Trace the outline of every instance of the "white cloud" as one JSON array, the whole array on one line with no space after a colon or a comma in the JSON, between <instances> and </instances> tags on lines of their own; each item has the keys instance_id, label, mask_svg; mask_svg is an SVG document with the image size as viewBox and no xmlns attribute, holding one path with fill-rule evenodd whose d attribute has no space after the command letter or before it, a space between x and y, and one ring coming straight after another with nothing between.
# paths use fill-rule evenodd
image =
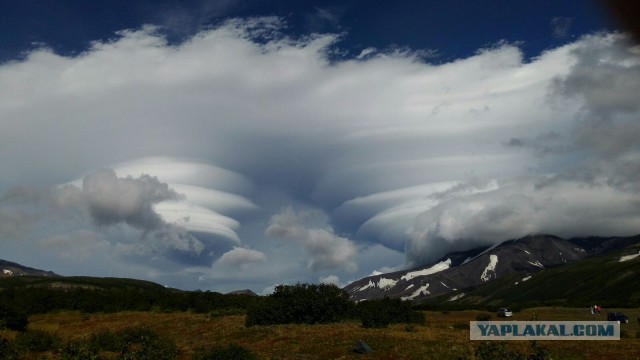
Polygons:
<instances>
[{"instance_id":1,"label":"white cloud","mask_svg":"<svg viewBox=\"0 0 640 360\"><path fill-rule=\"evenodd\" d=\"M326 276L321 277L318 279L319 283L326 284L332 284L341 287L345 285L341 283L339 277L335 275L328 275Z\"/></svg>"},{"instance_id":2,"label":"white cloud","mask_svg":"<svg viewBox=\"0 0 640 360\"><path fill-rule=\"evenodd\" d=\"M269 225L265 231L265 236L273 238L280 238L298 242L304 247L307 254L310 258L307 266L314 271L332 269L343 267L349 272L353 272L357 270L357 265L351 258L357 254L357 248L351 240L334 234L332 229L328 228L306 228L305 223L310 219L310 214L305 212L296 213L292 208L288 207L283 209L281 212L272 216Z\"/></svg>"},{"instance_id":3,"label":"white cloud","mask_svg":"<svg viewBox=\"0 0 640 360\"><path fill-rule=\"evenodd\" d=\"M479 51L476 55L441 64L424 63L415 52L378 50L359 59L329 61L328 56L340 36L330 34L293 38L283 36L281 19L265 18L232 21L204 31L182 43L169 45L153 28L123 31L112 42L98 43L75 57L62 57L45 48L31 52L24 60L0 65L0 164L2 199L0 210L3 255L29 260L29 244L52 241L62 247L59 236L84 229L100 235L83 237L88 244L108 240L113 250L97 263L105 276L116 269L170 278L174 283L187 284L193 272L173 272L175 264L187 264L201 272L234 247L264 253L264 275L256 290L279 281L265 277L280 277L286 281L317 281L320 271L330 271L341 278L363 276L385 265L374 264L405 251L410 263L436 256L449 249L506 238L534 230L571 236L597 231L618 235L639 231L636 205L640 160L637 93L640 82L638 50L625 44L620 35L592 35L525 61L516 45L504 44ZM120 177L150 175L186 198L172 201L136 201L136 196L121 196L123 187L112 197L92 197L94 209L118 215L112 219L139 225L161 222L197 233L195 242L178 234L138 241L140 234L119 223L108 228L91 228L88 209L72 205L83 199L78 187L31 191L32 186L48 188L106 166L112 167ZM316 210L306 219L292 211L269 216L289 203ZM248 279L255 275L228 270L215 274L216 281ZM263 240L265 223L269 222L266 235L289 239L289 243ZM286 244L290 267L283 267L282 243ZM120 256L129 252L138 260L135 266ZM64 268L65 263L51 263L52 267ZM160 265L173 271L159 272ZM142 213L131 210L141 204ZM146 213L144 219L129 216Z\"/></svg>"}]
</instances>

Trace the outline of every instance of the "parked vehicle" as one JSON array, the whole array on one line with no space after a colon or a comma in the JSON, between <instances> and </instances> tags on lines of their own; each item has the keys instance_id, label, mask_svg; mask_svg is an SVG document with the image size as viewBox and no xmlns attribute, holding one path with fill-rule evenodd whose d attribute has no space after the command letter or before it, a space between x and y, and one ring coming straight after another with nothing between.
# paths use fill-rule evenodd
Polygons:
<instances>
[{"instance_id":1,"label":"parked vehicle","mask_svg":"<svg viewBox=\"0 0 640 360\"><path fill-rule=\"evenodd\" d=\"M618 321L622 324L623 323L627 324L629 321L629 319L624 313L618 312L614 313L608 313L607 316L607 320L610 321Z\"/></svg>"},{"instance_id":2,"label":"parked vehicle","mask_svg":"<svg viewBox=\"0 0 640 360\"><path fill-rule=\"evenodd\" d=\"M498 308L497 315L499 317L512 317L513 315L512 311L507 308L500 308L499 310Z\"/></svg>"}]
</instances>

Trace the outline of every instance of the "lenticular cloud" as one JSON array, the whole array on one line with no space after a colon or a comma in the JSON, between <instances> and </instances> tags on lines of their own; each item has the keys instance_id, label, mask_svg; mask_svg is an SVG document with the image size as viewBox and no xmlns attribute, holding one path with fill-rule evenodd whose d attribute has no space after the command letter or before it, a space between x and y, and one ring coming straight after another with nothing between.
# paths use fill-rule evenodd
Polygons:
<instances>
[{"instance_id":1,"label":"lenticular cloud","mask_svg":"<svg viewBox=\"0 0 640 360\"><path fill-rule=\"evenodd\" d=\"M365 56L351 59L330 59L340 44L336 34L312 34L297 39L283 35L281 18L235 19L201 32L183 43L171 45L152 27L120 32L112 41L96 43L78 56L62 57L47 49L34 50L22 61L0 65L0 106L3 130L0 134L0 168L5 188L24 183L46 186L66 182L89 169L111 167L119 179L105 173L88 182L90 211L97 225L120 221L138 229L168 224L196 236L190 243L181 231L158 237L155 244L174 244L178 252L169 256L174 263L194 262L188 274L210 271L211 265L226 254L217 271L248 268L257 264L282 276L313 272L313 279L362 275L381 265L366 263L366 253L383 245L390 253L404 252L410 265L440 257L444 252L540 232L563 236L628 234L640 232L638 204L640 164L637 88L640 83L640 54L621 34L594 34L545 52L532 59L525 59L516 45L503 43L479 51L473 56L444 63L427 63L411 52L380 52L370 49ZM23 229L12 224L42 221L23 212L18 216L4 201L0 230L7 234ZM116 254L132 251L155 262L159 255L139 244L119 244ZM306 223L289 207L318 211L325 224ZM85 227L68 226L63 230L89 240ZM60 236L41 238L41 244L59 244ZM302 258L288 269L281 265L292 257ZM98 236L93 244L104 246L103 237ZM123 179L130 176L138 181L136 186Z\"/></svg>"}]
</instances>

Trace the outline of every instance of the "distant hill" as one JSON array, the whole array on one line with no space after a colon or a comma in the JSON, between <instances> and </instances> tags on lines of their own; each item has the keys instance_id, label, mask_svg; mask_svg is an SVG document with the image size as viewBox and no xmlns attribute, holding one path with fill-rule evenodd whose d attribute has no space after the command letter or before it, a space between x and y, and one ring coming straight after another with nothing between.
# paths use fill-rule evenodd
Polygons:
<instances>
[{"instance_id":1,"label":"distant hill","mask_svg":"<svg viewBox=\"0 0 640 360\"><path fill-rule=\"evenodd\" d=\"M227 295L246 295L253 296L257 296L259 295L249 289L245 289L243 290L238 290L227 293Z\"/></svg>"},{"instance_id":2,"label":"distant hill","mask_svg":"<svg viewBox=\"0 0 640 360\"><path fill-rule=\"evenodd\" d=\"M34 276L55 277L59 277L61 276L50 271L41 270L21 265L20 264L0 259L0 278L6 277L23 276Z\"/></svg>"},{"instance_id":3,"label":"distant hill","mask_svg":"<svg viewBox=\"0 0 640 360\"><path fill-rule=\"evenodd\" d=\"M358 301L387 297L411 300L418 304L429 299L460 295L463 289L486 287L503 278L521 277L521 279L552 268L560 268L569 264L578 263L594 257L603 255L640 244L640 236L626 237L595 237L566 240L552 235L537 235L515 240L509 240L494 246L447 254L436 262L420 267L408 270L367 277L350 284L345 287L353 300ZM573 283L563 283L560 287L573 286ZM549 287L546 291L551 291L554 287ZM592 286L596 284L586 282Z\"/></svg>"}]
</instances>

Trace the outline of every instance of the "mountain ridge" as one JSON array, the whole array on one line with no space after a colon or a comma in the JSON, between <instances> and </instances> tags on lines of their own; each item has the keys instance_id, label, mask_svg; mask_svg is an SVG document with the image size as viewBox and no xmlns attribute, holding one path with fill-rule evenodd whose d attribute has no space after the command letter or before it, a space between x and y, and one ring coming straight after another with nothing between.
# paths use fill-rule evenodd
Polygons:
<instances>
[{"instance_id":1,"label":"mountain ridge","mask_svg":"<svg viewBox=\"0 0 640 360\"><path fill-rule=\"evenodd\" d=\"M525 277L545 269L557 267L576 262L640 243L640 235L625 237L591 237L564 239L557 236L545 234L528 236L518 239L508 240L491 246L456 252L447 254L435 262L411 269L369 276L351 283L344 287L355 302L386 297L399 298L417 303L432 298L445 295L463 289L480 286L507 275L522 273ZM461 263L460 258L467 256Z\"/></svg>"}]
</instances>

